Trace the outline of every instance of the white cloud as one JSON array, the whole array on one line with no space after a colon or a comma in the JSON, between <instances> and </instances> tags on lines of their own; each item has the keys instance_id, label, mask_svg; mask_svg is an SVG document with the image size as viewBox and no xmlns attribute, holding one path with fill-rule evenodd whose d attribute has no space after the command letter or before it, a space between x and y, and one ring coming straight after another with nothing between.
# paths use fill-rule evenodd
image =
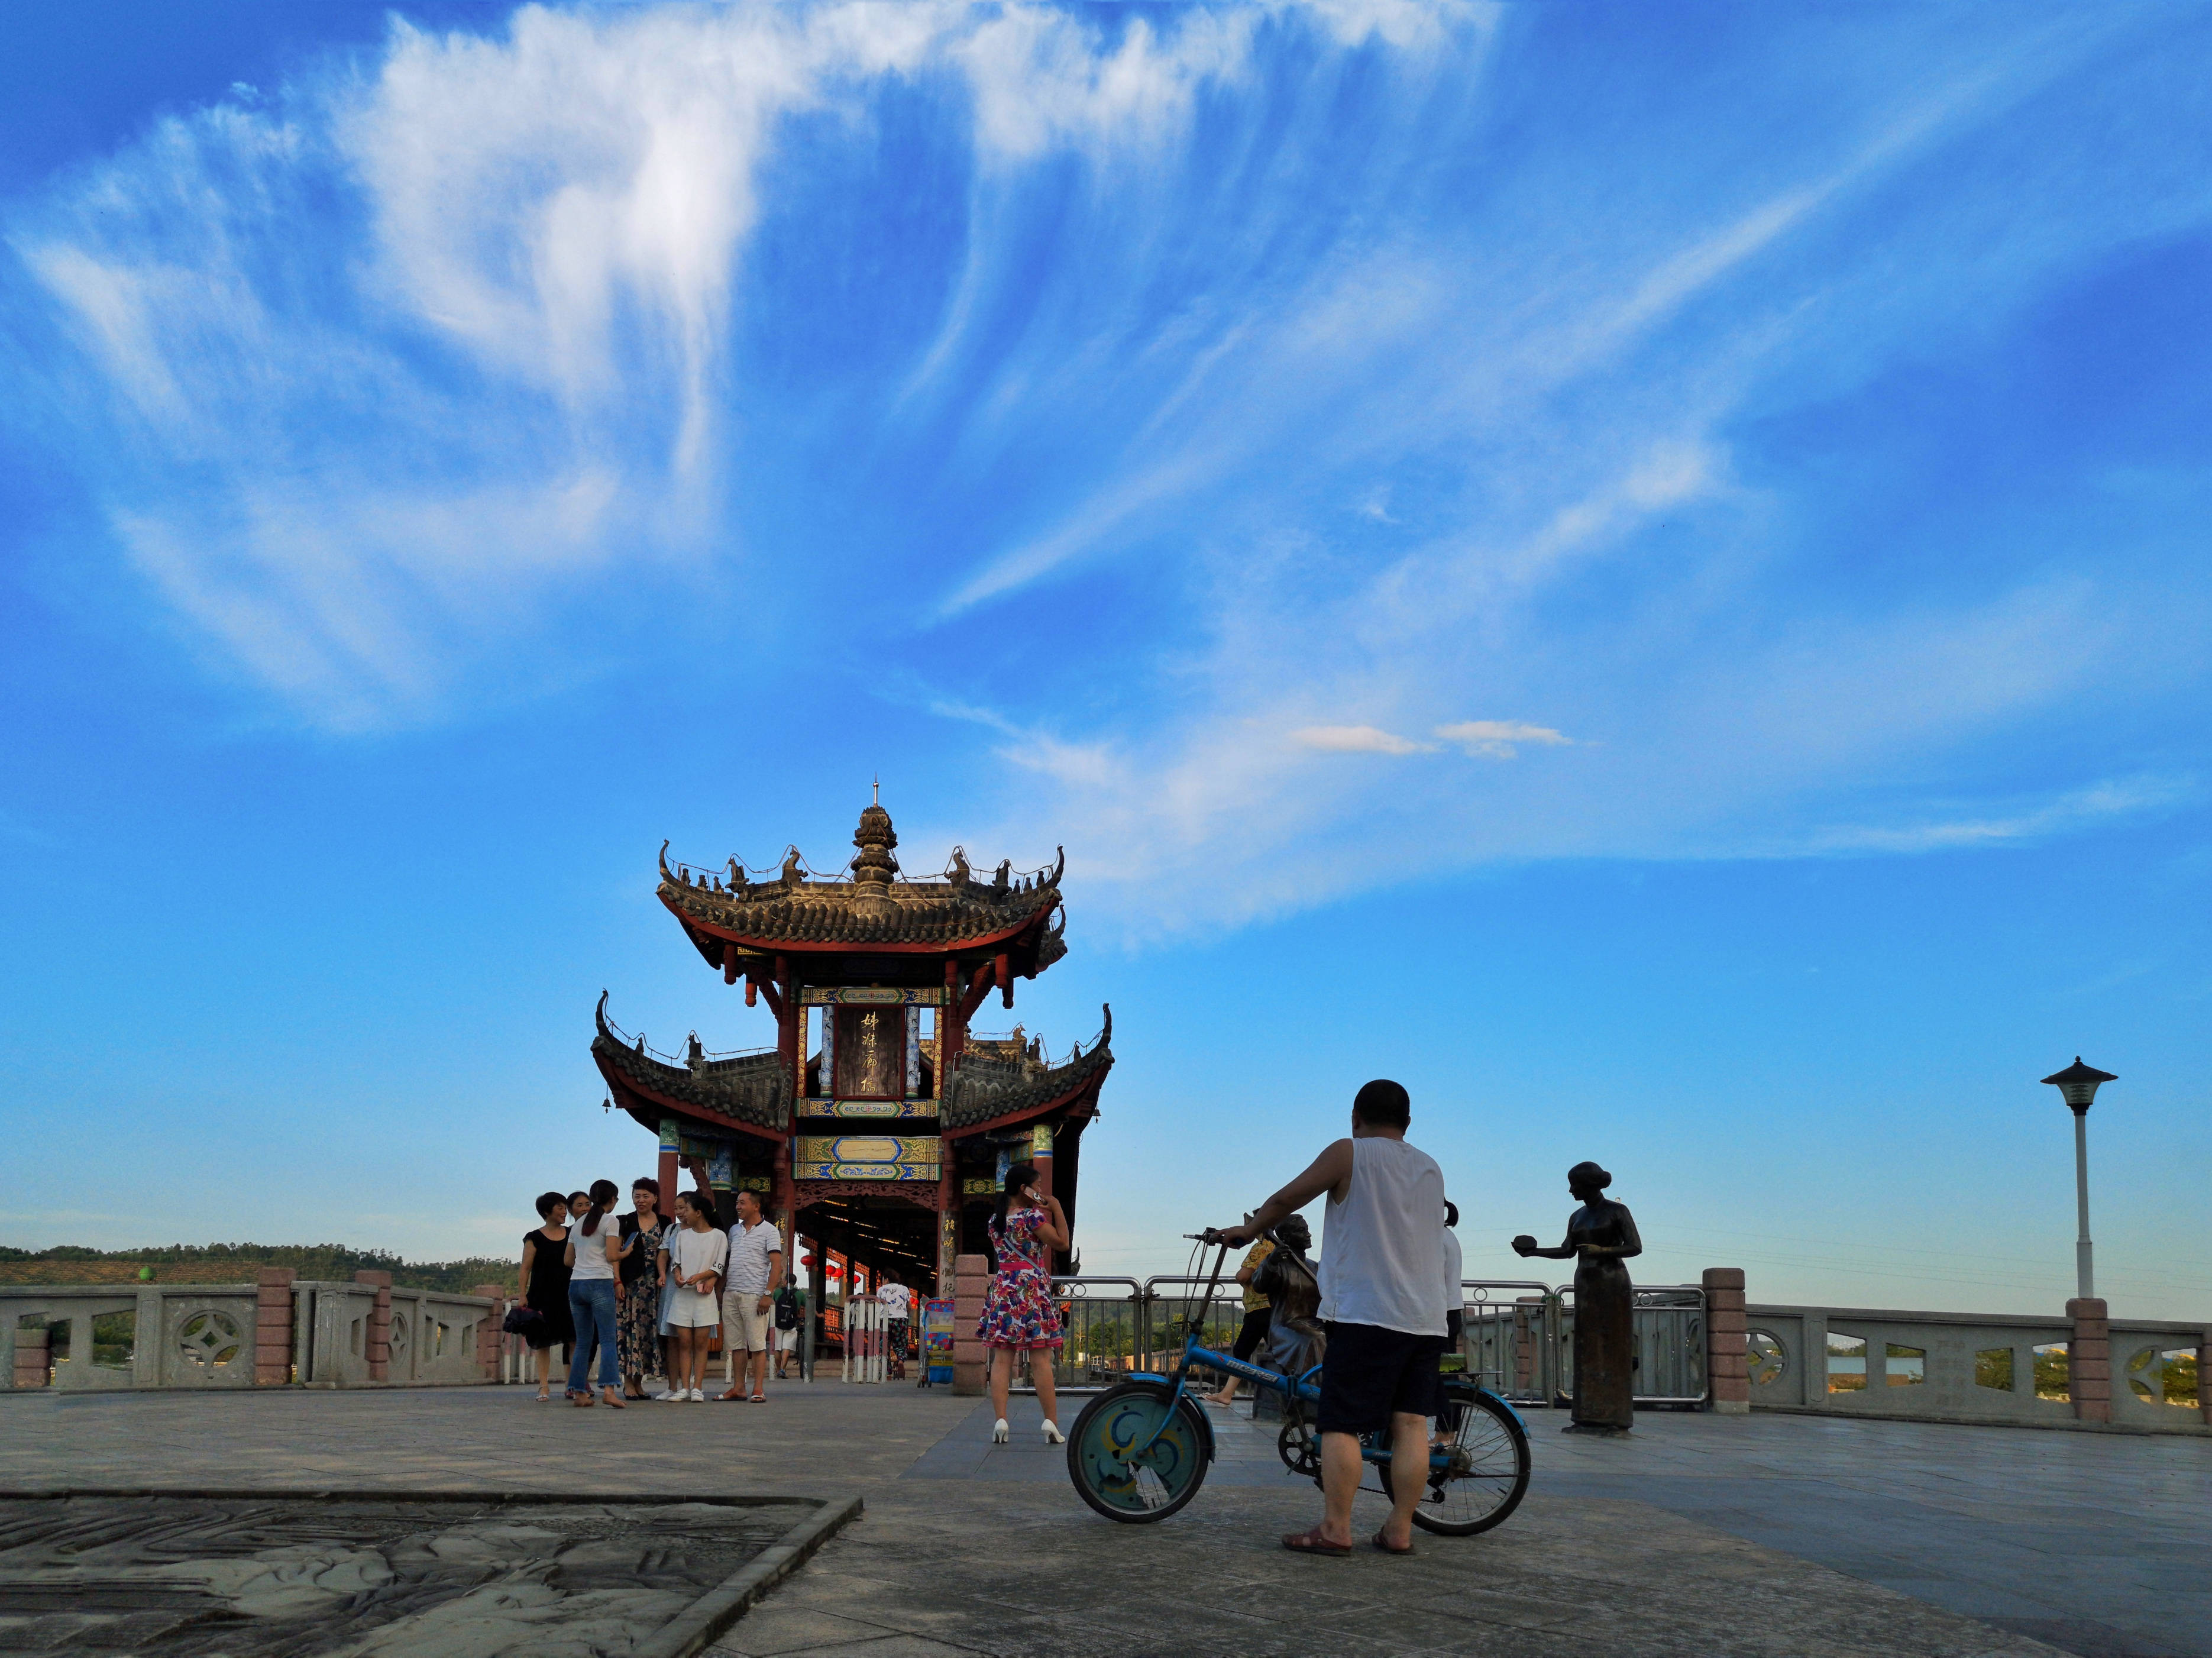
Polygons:
<instances>
[{"instance_id":1,"label":"white cloud","mask_svg":"<svg viewBox=\"0 0 2212 1658\"><path fill-rule=\"evenodd\" d=\"M2152 775L2107 780L2087 788L2067 792L2002 816L1976 815L1928 817L1898 823L1840 825L1820 830L1811 837L1810 850L1824 853L1910 853L2032 841L2114 819L2137 817L2172 808L2202 798L2202 789L2194 777Z\"/></svg>"},{"instance_id":2,"label":"white cloud","mask_svg":"<svg viewBox=\"0 0 2212 1658\"><path fill-rule=\"evenodd\" d=\"M730 339L768 167L793 117L823 111L861 123L886 85L933 76L965 87L949 100L993 168L1038 167L1066 152L1123 168L1180 139L1201 89L1244 74L1261 14L1227 9L1096 23L1051 8L851 5L813 9L647 7L613 13L521 7L500 36L427 32L398 19L374 64L173 118L89 177L15 217L9 236L99 374L61 376L88 433L120 422L122 445L101 434L111 519L137 566L225 657L314 720L343 728L437 717L477 659L607 563L702 568L732 541L720 515L747 482L729 475ZM1330 27L1390 39L1407 27L1389 5ZM507 616L473 598L494 579L514 602Z\"/></svg>"},{"instance_id":3,"label":"white cloud","mask_svg":"<svg viewBox=\"0 0 2212 1658\"><path fill-rule=\"evenodd\" d=\"M1368 753L1401 755L1433 751L1435 745L1418 742L1369 725L1350 726L1319 726L1299 728L1290 733L1294 743L1306 749L1331 753Z\"/></svg>"},{"instance_id":4,"label":"white cloud","mask_svg":"<svg viewBox=\"0 0 2212 1658\"><path fill-rule=\"evenodd\" d=\"M1462 748L1469 756L1507 760L1516 756L1518 744L1567 745L1571 741L1557 730L1516 721L1474 720L1437 726L1433 735Z\"/></svg>"}]
</instances>

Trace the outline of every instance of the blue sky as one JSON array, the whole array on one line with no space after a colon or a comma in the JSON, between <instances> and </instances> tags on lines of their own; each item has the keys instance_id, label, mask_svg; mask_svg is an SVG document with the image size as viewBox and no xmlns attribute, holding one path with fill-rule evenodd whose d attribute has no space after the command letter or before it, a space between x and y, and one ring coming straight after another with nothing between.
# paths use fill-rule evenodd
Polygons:
<instances>
[{"instance_id":1,"label":"blue sky","mask_svg":"<svg viewBox=\"0 0 2212 1658\"><path fill-rule=\"evenodd\" d=\"M1462 1205L1469 1272L1521 1276L1504 1240L1562 1224L1565 1167L1595 1156L1641 1218L1655 1282L1741 1263L1759 1299L2033 1310L2071 1292L2070 1133L2045 1073L2080 1054L2119 1075L2092 1120L2102 1288L2136 1315L2203 1316L2212 1280L2183 1242L2200 1230L2208 1127L2207 529L2212 522L2212 12L2186 8L1431 7L1345 4L1237 9L275 7L93 8L29 20L0 89L0 1083L9 1242L333 1239L430 1256L507 1248L537 1190L646 1168L644 1136L604 1114L586 1050L593 999L663 1047L769 1040L652 900L653 852L771 864L791 841L831 869L878 774L908 868L1068 853L1072 953L1010 1015L1064 1048L1114 1002L1120 1063L1085 1160L1081 1242L1095 1271L1172 1270L1172 1235L1255 1204L1337 1127L1359 1081L1398 1074Z\"/></svg>"}]
</instances>

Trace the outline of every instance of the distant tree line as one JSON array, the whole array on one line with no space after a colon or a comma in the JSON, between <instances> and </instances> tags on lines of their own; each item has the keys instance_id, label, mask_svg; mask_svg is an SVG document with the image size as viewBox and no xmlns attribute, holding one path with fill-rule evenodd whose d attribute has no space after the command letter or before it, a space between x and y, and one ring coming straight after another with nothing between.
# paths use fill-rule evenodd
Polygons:
<instances>
[{"instance_id":1,"label":"distant tree line","mask_svg":"<svg viewBox=\"0 0 2212 1658\"><path fill-rule=\"evenodd\" d=\"M303 1279L346 1281L360 1270L387 1271L396 1286L463 1293L483 1283L513 1281L517 1263L507 1258L471 1258L444 1262L409 1262L390 1251L356 1249L337 1244L269 1245L241 1242L108 1251L65 1245L33 1252L0 1245L0 1281L67 1282L70 1274L55 1269L81 1263L98 1282L138 1276L137 1269L149 1266L159 1281L222 1283L250 1280L256 1266L290 1267Z\"/></svg>"}]
</instances>

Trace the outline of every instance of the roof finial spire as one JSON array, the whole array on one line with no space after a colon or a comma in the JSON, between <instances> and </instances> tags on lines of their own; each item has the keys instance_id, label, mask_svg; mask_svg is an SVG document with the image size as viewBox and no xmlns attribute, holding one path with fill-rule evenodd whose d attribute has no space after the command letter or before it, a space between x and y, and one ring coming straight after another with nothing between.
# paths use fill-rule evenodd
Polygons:
<instances>
[{"instance_id":1,"label":"roof finial spire","mask_svg":"<svg viewBox=\"0 0 2212 1658\"><path fill-rule=\"evenodd\" d=\"M872 786L872 804L880 804L880 779L878 774L873 779Z\"/></svg>"}]
</instances>

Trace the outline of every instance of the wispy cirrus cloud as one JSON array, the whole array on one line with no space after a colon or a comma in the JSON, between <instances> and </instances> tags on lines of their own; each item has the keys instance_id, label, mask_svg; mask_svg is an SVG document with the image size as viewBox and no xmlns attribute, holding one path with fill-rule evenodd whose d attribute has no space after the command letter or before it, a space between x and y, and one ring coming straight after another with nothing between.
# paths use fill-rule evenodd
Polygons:
<instances>
[{"instance_id":1,"label":"wispy cirrus cloud","mask_svg":"<svg viewBox=\"0 0 2212 1658\"><path fill-rule=\"evenodd\" d=\"M398 21L377 52L179 119L8 214L5 305L21 378L43 386L56 455L106 516L118 554L228 670L313 725L348 731L435 722L626 645L622 607L649 604L659 671L711 657L832 704L892 679L939 687L961 805L1028 845L1066 841L1138 933L1259 915L1425 866L1546 856L1687 857L1993 843L2163 808L2061 806L2126 768L2092 749L2042 776L2027 732L2199 682L2205 600L2172 535L2116 530L2124 468L2045 433L2002 483L1962 482L2014 437L1993 414L1940 407L1927 377L1995 384L2035 361L2037 319L2075 282L2212 224L2212 150L2177 67L2212 53L2177 26L2157 56L2128 49L2140 17L2049 10L2014 28L1932 13L1861 31L1814 16L1741 19L1705 39L1585 37L1541 9L1381 4L1133 9L1049 7L520 9L501 30L434 33ZM1972 754L1990 794L1978 810L1949 772ZM1923 415L1920 455L1882 446Z\"/></svg>"}]
</instances>

